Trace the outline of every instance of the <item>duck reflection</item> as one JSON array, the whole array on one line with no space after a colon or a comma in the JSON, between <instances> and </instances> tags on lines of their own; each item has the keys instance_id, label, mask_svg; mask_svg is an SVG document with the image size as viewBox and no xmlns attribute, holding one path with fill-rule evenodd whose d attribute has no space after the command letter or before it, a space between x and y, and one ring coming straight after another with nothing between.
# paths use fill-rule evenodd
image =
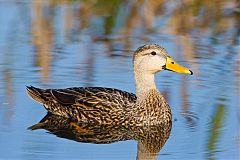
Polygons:
<instances>
[{"instance_id":1,"label":"duck reflection","mask_svg":"<svg viewBox=\"0 0 240 160\"><path fill-rule=\"evenodd\" d=\"M133 139L138 141L138 159L154 159L168 138L172 125L172 114L169 106L165 99L157 89L154 78L155 74L163 70L168 70L186 74L194 74L191 70L177 64L173 60L167 53L165 49L155 44L141 46L135 51L133 56L134 72L136 83L136 95L131 93L112 88L94 87L76 87L61 89L42 89L31 86L27 86L27 93L35 100L40 103L52 114L61 116L67 118L56 121L58 118L48 120L48 118L44 118L39 124L32 127L32 129L39 128L44 128L59 136L65 136L70 134L72 139L82 142L105 143L110 143L116 141ZM58 125L59 121L64 123ZM54 124L52 128L52 123ZM60 132L58 131L60 127Z\"/></svg>"},{"instance_id":2,"label":"duck reflection","mask_svg":"<svg viewBox=\"0 0 240 160\"><path fill-rule=\"evenodd\" d=\"M72 140L79 142L101 144L106 144L115 142L120 141L131 140L135 140L138 142L138 146L137 159L156 159L161 149L164 145L170 134L171 128L165 129L159 125L143 126L121 125L97 125L93 123L90 123L75 121L71 119L49 113L40 121L40 122L30 127L31 130L44 129L57 136L58 137L64 138Z\"/></svg>"}]
</instances>

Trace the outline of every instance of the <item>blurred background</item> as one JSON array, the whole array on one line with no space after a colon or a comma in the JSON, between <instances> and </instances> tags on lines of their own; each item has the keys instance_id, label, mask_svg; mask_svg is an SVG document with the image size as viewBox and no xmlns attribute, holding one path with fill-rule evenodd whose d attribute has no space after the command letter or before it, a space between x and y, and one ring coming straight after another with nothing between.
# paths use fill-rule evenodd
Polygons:
<instances>
[{"instance_id":1,"label":"blurred background","mask_svg":"<svg viewBox=\"0 0 240 160\"><path fill-rule=\"evenodd\" d=\"M59 138L47 133L43 130L31 131L26 128L39 121L46 113L43 107L29 98L25 91L25 85L31 85L44 88L61 88L77 86L94 86L111 87L135 93L135 85L133 76L132 55L133 51L143 44L155 43L163 46L178 63L188 67L194 72L193 76L182 75L165 71L157 75L157 85L162 94L166 97L172 109L174 122L170 138L163 148L158 159L208 159L215 160L224 159L233 160L240 159L240 43L240 0L183 0L179 1L155 0L6 0L0 0L0 154L0 159L135 159L137 149L135 141L126 141L106 145L86 144Z\"/></svg>"}]
</instances>

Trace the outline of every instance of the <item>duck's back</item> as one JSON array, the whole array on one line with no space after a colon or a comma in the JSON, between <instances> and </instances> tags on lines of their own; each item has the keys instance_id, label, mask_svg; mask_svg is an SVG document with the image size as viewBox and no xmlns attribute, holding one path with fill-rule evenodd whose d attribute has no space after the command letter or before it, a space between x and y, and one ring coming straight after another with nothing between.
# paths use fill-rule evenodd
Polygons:
<instances>
[{"instance_id":1,"label":"duck's back","mask_svg":"<svg viewBox=\"0 0 240 160\"><path fill-rule=\"evenodd\" d=\"M78 87L62 89L47 89L45 90L30 86L31 87L27 87L28 94L35 100L40 103L44 105L44 106L50 113L63 116L65 117L74 119L79 121L83 121L96 123L109 124L116 122L124 118L126 110L129 106L135 105L137 97L134 94L123 91L117 89L97 87Z\"/></svg>"}]
</instances>

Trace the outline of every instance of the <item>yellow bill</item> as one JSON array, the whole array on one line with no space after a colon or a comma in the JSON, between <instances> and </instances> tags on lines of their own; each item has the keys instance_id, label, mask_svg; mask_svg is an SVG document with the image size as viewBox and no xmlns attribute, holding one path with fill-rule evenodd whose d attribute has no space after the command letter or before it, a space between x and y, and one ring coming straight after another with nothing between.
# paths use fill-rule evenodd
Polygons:
<instances>
[{"instance_id":1,"label":"yellow bill","mask_svg":"<svg viewBox=\"0 0 240 160\"><path fill-rule=\"evenodd\" d=\"M191 74L192 76L193 72L187 68L184 67L176 63L171 57L167 57L167 60L165 70L168 70L173 71L178 73L187 74Z\"/></svg>"}]
</instances>

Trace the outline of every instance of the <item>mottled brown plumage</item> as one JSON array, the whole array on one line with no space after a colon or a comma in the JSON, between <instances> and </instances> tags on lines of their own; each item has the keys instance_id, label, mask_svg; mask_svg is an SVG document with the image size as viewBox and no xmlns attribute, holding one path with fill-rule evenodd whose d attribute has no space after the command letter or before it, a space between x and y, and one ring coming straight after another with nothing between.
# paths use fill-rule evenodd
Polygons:
<instances>
[{"instance_id":1,"label":"mottled brown plumage","mask_svg":"<svg viewBox=\"0 0 240 160\"><path fill-rule=\"evenodd\" d=\"M128 109L135 104L137 98L134 94L115 89L110 88L92 87L85 87L87 88L80 87L61 89L48 89L44 90L30 86L32 87L27 87L28 94L37 101L43 104L46 109L51 113L75 120L89 123L110 124L115 123L115 124L119 123L123 123L130 110Z\"/></svg>"},{"instance_id":2,"label":"mottled brown plumage","mask_svg":"<svg viewBox=\"0 0 240 160\"><path fill-rule=\"evenodd\" d=\"M165 49L157 45L144 45L136 50L133 57L134 70L134 74L136 82L136 95L116 89L96 87L86 87L59 89L41 89L30 86L27 89L28 94L35 100L44 105L50 114L57 115L67 119L72 122L77 123L74 126L78 128L79 141L99 143L105 143L120 140L135 139L138 140L138 159L155 159L156 155L164 144L169 135L172 125L172 117L171 110L164 98L156 88L154 75L158 72L164 70L169 70L186 74L192 74L192 72L186 68L179 65L168 55ZM105 128L105 132L110 127L112 131L106 141L99 135L95 134L98 127ZM124 135L119 132L119 128L125 132L128 130L134 133L130 136L122 137L118 135ZM151 136L154 130L154 134L161 133L161 136ZM87 134L91 134L92 139L86 137ZM133 139L131 136L137 134ZM118 131L114 132L116 127ZM150 132L146 131L148 130L153 130ZM93 127L87 127L86 126L95 126ZM160 143L156 145L151 145L153 144ZM145 154L146 151L150 154ZM158 137L152 139L151 137ZM82 136L86 138L81 138Z\"/></svg>"}]
</instances>

